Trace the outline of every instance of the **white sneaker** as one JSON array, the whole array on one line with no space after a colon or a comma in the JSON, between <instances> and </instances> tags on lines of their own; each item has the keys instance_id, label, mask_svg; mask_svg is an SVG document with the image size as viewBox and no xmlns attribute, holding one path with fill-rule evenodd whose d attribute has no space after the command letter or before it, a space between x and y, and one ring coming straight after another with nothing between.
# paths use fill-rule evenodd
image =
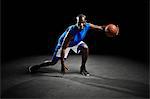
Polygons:
<instances>
[{"instance_id":1,"label":"white sneaker","mask_svg":"<svg viewBox=\"0 0 150 99\"><path fill-rule=\"evenodd\" d=\"M33 72L31 70L32 66L29 66L28 68L28 72L32 73L30 72Z\"/></svg>"},{"instance_id":2,"label":"white sneaker","mask_svg":"<svg viewBox=\"0 0 150 99\"><path fill-rule=\"evenodd\" d=\"M37 66L39 65L32 65L34 66L30 66L29 65L28 70L29 73L33 73L37 72L37 71L40 67Z\"/></svg>"}]
</instances>

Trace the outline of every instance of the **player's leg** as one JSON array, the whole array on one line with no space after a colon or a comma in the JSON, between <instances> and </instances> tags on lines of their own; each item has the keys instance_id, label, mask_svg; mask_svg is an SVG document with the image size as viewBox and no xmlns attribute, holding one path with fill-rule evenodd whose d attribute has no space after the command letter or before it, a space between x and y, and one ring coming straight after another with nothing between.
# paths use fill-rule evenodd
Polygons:
<instances>
[{"instance_id":1,"label":"player's leg","mask_svg":"<svg viewBox=\"0 0 150 99\"><path fill-rule=\"evenodd\" d=\"M34 73L39 69L41 68L39 67L44 67L52 65L54 65L58 62L59 58L57 57L56 56L57 51L55 51L53 55L51 60L46 62L41 63L41 64L30 66L29 65L28 70L30 73Z\"/></svg>"},{"instance_id":2,"label":"player's leg","mask_svg":"<svg viewBox=\"0 0 150 99\"><path fill-rule=\"evenodd\" d=\"M60 57L56 57L55 53L50 61L44 61L43 63L39 64L39 67L51 66L50 65L52 66L56 64L58 62L59 58Z\"/></svg>"},{"instance_id":3,"label":"player's leg","mask_svg":"<svg viewBox=\"0 0 150 99\"><path fill-rule=\"evenodd\" d=\"M79 51L80 49L82 56L82 63L80 64L82 64L80 68L80 72L83 76L84 75L88 76L89 74L89 72L87 72L86 67L86 62L89 54L89 50L87 45L85 43L81 43L78 48Z\"/></svg>"}]
</instances>

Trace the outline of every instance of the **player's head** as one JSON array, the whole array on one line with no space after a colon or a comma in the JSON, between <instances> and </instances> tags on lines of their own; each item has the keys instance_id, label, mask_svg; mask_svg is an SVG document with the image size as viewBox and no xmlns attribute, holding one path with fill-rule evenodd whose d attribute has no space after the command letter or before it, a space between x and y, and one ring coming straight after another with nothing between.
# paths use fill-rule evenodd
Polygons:
<instances>
[{"instance_id":1,"label":"player's head","mask_svg":"<svg viewBox=\"0 0 150 99\"><path fill-rule=\"evenodd\" d=\"M86 23L86 16L83 14L79 14L76 18L77 23L77 27L80 29L83 29Z\"/></svg>"}]
</instances>

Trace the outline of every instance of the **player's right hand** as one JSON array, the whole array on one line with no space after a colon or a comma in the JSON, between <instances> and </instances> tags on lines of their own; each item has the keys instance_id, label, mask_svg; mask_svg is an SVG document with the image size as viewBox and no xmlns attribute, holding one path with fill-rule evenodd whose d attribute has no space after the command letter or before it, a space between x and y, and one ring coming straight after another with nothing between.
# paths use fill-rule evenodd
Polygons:
<instances>
[{"instance_id":1,"label":"player's right hand","mask_svg":"<svg viewBox=\"0 0 150 99\"><path fill-rule=\"evenodd\" d=\"M61 73L65 74L67 70L69 70L67 65L63 64L62 63L61 69Z\"/></svg>"}]
</instances>

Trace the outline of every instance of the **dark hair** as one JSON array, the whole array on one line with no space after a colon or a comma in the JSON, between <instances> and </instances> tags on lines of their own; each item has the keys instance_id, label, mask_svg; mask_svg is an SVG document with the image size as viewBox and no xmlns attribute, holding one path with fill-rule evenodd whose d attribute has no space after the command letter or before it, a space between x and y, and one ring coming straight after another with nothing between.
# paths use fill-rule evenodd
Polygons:
<instances>
[{"instance_id":1,"label":"dark hair","mask_svg":"<svg viewBox=\"0 0 150 99\"><path fill-rule=\"evenodd\" d=\"M79 14L79 16L78 14L76 18L79 17L77 18L85 17L85 18L87 17L83 14Z\"/></svg>"}]
</instances>

